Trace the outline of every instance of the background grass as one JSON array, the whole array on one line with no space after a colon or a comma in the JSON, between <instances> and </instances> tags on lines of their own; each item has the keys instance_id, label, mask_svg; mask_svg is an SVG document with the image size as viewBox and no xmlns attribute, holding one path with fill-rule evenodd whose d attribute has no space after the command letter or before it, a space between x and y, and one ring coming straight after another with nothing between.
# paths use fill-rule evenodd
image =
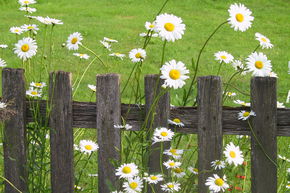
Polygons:
<instances>
[{"instance_id":1,"label":"background grass","mask_svg":"<svg viewBox=\"0 0 290 193\"><path fill-rule=\"evenodd\" d=\"M143 46L144 39L138 34L145 31L144 25L146 21L152 21L162 5L164 0L76 0L38 0L38 4L32 5L39 10L33 15L47 16L63 20L64 25L56 26L53 33L54 56L52 70L62 70L72 72L74 82L90 61L81 61L76 57L72 55L73 51L69 51L62 46L69 34L78 31L84 36L83 44L89 47L99 54L108 66L107 69L96 61L90 68L75 95L74 100L89 101L91 96L91 91L87 88L87 84L95 84L95 75L103 73L121 73L123 87L133 66L132 62L127 58L122 61L108 56L109 52L103 48L99 42L104 36L116 39L120 42L112 45L113 51L127 54L131 49ZM262 50L272 62L273 69L278 75L278 98L279 102L285 102L290 85L290 77L287 65L290 58L289 32L290 28L290 17L289 10L290 2L286 0L277 0L273 1L261 0L249 1L241 0L253 13L255 19L251 28L245 32L236 32L228 25L224 25L209 43L202 56L198 76L213 75L217 73L218 65L213 56L215 52L225 50L232 54L236 59L244 59L254 50L258 43L255 39L254 33L259 32L268 37L274 45L274 49ZM163 12L170 13L181 17L186 25L186 31L182 39L172 43L168 43L166 48L165 61L173 59L183 61L192 72L191 58L196 59L199 51L205 41L212 31L221 23L227 20L228 16L227 8L236 1L191 0L169 1ZM8 44L10 49L0 50L0 57L7 61L8 67L21 67L21 62L11 50L17 41L14 34L9 33L9 28L13 26L20 26L28 22L27 18L23 17L24 13L18 10L19 6L16 0L0 0L1 13L0 26L0 44ZM162 41L155 37L151 42L147 50L147 57L144 63L142 74L155 74L159 72L161 57ZM250 75L235 78L234 85L243 91L249 94ZM43 73L40 64L40 53L32 63L34 76L27 76L27 81L39 81L36 77ZM289 137L278 137L279 153L289 157ZM224 82L234 71L231 66L223 65L221 74ZM84 130L80 138L87 138L96 139L96 130ZM41 42L44 35L44 26L35 21L41 28L38 34L37 39L40 51L43 46ZM172 92L171 103L178 104L178 98L182 95L182 90ZM130 87L122 96L122 102L128 102L130 97ZM238 94L237 99L249 101L249 96ZM96 165L88 165L88 171L95 171ZM286 173L279 173L279 183L285 177ZM223 137L227 142L234 139L231 135ZM234 105L230 100L225 105ZM44 81L49 76L44 73ZM78 52L87 52L81 48ZM195 146L197 142L193 141L191 145ZM76 173L80 172L76 168Z\"/></svg>"}]
</instances>

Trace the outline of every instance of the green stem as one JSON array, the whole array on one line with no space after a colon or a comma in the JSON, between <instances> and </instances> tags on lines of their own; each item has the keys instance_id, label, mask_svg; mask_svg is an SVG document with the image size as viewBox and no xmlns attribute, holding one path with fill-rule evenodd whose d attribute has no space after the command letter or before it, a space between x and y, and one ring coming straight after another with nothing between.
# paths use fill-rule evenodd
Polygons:
<instances>
[{"instance_id":1,"label":"green stem","mask_svg":"<svg viewBox=\"0 0 290 193\"><path fill-rule=\"evenodd\" d=\"M221 69L221 67L223 63L223 61L221 62L220 63L216 77L217 75L218 77Z\"/></svg>"},{"instance_id":2,"label":"green stem","mask_svg":"<svg viewBox=\"0 0 290 193\"><path fill-rule=\"evenodd\" d=\"M166 0L156 15L157 16L160 14L168 2L170 0Z\"/></svg>"},{"instance_id":3,"label":"green stem","mask_svg":"<svg viewBox=\"0 0 290 193\"><path fill-rule=\"evenodd\" d=\"M184 102L184 107L187 103L187 101L188 99L194 84L195 80L199 65L200 58L202 53L206 46L209 41L213 36L224 24L228 23L228 21L224 21L226 22L221 23L213 32L208 38L203 45L198 55L197 61L196 64L196 68L194 78L192 80L188 91Z\"/></svg>"},{"instance_id":4,"label":"green stem","mask_svg":"<svg viewBox=\"0 0 290 193\"><path fill-rule=\"evenodd\" d=\"M22 193L22 191L21 191L16 187L7 179L4 177L0 176L0 178L7 182L8 184L14 188L17 192Z\"/></svg>"},{"instance_id":5,"label":"green stem","mask_svg":"<svg viewBox=\"0 0 290 193\"><path fill-rule=\"evenodd\" d=\"M260 46L259 44L254 50L252 53L256 52L256 51Z\"/></svg>"},{"instance_id":6,"label":"green stem","mask_svg":"<svg viewBox=\"0 0 290 193\"><path fill-rule=\"evenodd\" d=\"M92 50L82 44L80 44L80 46L92 53L94 56L95 54L96 59L97 58L106 68L107 66L97 54Z\"/></svg>"},{"instance_id":7,"label":"green stem","mask_svg":"<svg viewBox=\"0 0 290 193\"><path fill-rule=\"evenodd\" d=\"M226 94L229 84L233 78L237 75L241 73L240 71L233 73L232 75L226 84L226 86L224 90L223 96L222 97L224 102L226 100L227 96Z\"/></svg>"},{"instance_id":8,"label":"green stem","mask_svg":"<svg viewBox=\"0 0 290 193\"><path fill-rule=\"evenodd\" d=\"M130 73L129 77L125 84L124 88L122 89L121 94L122 95L128 84L130 79L131 79L131 77L135 69L138 64L139 63L135 63L134 67L133 68Z\"/></svg>"},{"instance_id":9,"label":"green stem","mask_svg":"<svg viewBox=\"0 0 290 193\"><path fill-rule=\"evenodd\" d=\"M163 165L163 153L164 145L162 141L160 144L160 161L159 159L160 163L160 167L162 175L164 176Z\"/></svg>"},{"instance_id":10,"label":"green stem","mask_svg":"<svg viewBox=\"0 0 290 193\"><path fill-rule=\"evenodd\" d=\"M91 156L92 158L93 153L93 151L89 156L89 157L86 162L80 173L80 174L75 184L76 188L78 185L84 170L87 166L88 162L89 163Z\"/></svg>"},{"instance_id":11,"label":"green stem","mask_svg":"<svg viewBox=\"0 0 290 193\"><path fill-rule=\"evenodd\" d=\"M156 193L152 184L150 184L151 189L153 193Z\"/></svg>"}]
</instances>

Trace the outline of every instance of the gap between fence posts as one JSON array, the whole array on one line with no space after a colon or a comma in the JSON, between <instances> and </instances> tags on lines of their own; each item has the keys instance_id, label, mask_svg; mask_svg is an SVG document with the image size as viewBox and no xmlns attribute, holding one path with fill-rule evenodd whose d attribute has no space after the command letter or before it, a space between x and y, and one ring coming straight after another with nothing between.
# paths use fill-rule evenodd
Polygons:
<instances>
[{"instance_id":1,"label":"gap between fence posts","mask_svg":"<svg viewBox=\"0 0 290 193\"><path fill-rule=\"evenodd\" d=\"M4 68L2 72L2 85L3 101L9 103L8 107L15 113L9 120L5 121L4 128L4 137L3 141L4 155L4 172L5 178L9 181L18 189L23 192L26 192L28 188L27 183L27 172L26 168L27 160L27 154L26 131L26 118L25 85L24 70L20 69ZM5 193L19 193L19 192L5 181Z\"/></svg>"},{"instance_id":2,"label":"gap between fence posts","mask_svg":"<svg viewBox=\"0 0 290 193\"><path fill-rule=\"evenodd\" d=\"M170 97L169 92L164 93L160 98L155 107L151 108L154 101L158 95L162 92L163 88L161 87L163 83L159 75L145 75L145 108L146 116L148 116L147 129L151 129L151 133L158 127L164 127L168 128L168 123L170 108ZM148 148L151 152L148 165L150 173L161 173L159 159L160 161L160 147L161 147L160 143L156 143ZM164 149L168 149L170 146L170 142L164 142ZM154 185L156 192L161 192L160 185ZM151 189L148 189L148 192L151 192ZM163 170L165 171L165 167Z\"/></svg>"},{"instance_id":3,"label":"gap between fence posts","mask_svg":"<svg viewBox=\"0 0 290 193\"><path fill-rule=\"evenodd\" d=\"M73 148L74 140L73 142L72 113L72 96L71 77L71 73L67 72L59 71L58 72L50 73L49 96L49 104L51 105L50 122L50 128L51 126L50 135L51 161L51 179L52 193L74 193L74 164L73 159L74 155Z\"/></svg>"},{"instance_id":4,"label":"gap between fence posts","mask_svg":"<svg viewBox=\"0 0 290 193\"><path fill-rule=\"evenodd\" d=\"M216 160L220 160L222 157L222 141L223 137L222 130L222 94L221 81L220 77L214 76L207 76L203 77L199 77L198 80L198 138L198 168L199 172L198 179L198 192L203 193L208 192L208 188L205 184L207 178L213 175L211 164L212 161Z\"/></svg>"},{"instance_id":5,"label":"gap between fence posts","mask_svg":"<svg viewBox=\"0 0 290 193\"><path fill-rule=\"evenodd\" d=\"M252 126L254 134L251 135L251 180L252 184L251 188L253 193L264 193L268 192L275 193L277 192L277 168L275 162L277 165L277 140L276 136L277 130L277 113L276 78L266 77L254 77L251 81L251 109L257 114L252 120Z\"/></svg>"},{"instance_id":6,"label":"gap between fence posts","mask_svg":"<svg viewBox=\"0 0 290 193\"><path fill-rule=\"evenodd\" d=\"M113 187L119 189L119 181L115 174L115 167L111 162L115 160L117 164L120 160L121 140L121 132L119 129L115 129L113 125L120 125L121 121L121 109L120 86L120 76L117 74L105 74L103 75L97 75L96 78L96 126L98 134L98 143L99 147L98 158L98 188L100 193L110 193Z\"/></svg>"}]
</instances>

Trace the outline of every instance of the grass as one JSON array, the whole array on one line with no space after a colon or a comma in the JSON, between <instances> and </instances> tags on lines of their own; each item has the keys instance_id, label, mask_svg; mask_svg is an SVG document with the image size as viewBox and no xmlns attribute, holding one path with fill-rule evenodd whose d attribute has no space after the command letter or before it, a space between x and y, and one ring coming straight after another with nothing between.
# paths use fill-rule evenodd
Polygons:
<instances>
[{"instance_id":1,"label":"grass","mask_svg":"<svg viewBox=\"0 0 290 193\"><path fill-rule=\"evenodd\" d=\"M38 10L34 15L48 16L62 20L65 25L56 26L53 32L53 64L50 70L62 70L72 72L74 83L90 61L81 61L61 45L66 41L69 34L78 31L84 36L83 44L94 50L104 61L109 67L104 67L98 62L94 63L82 81L73 100L90 101L91 94L86 84L95 84L95 75L105 73L121 73L121 87L123 87L133 66L128 57L122 61L108 56L109 52L103 48L99 42L104 36L119 40L119 44L113 44L113 51L127 54L131 49L143 46L144 39L139 37L139 33L145 32L144 21L152 21L162 5L164 0L101 0L96 1L88 0L65 0L61 1L53 0L39 0L35 6ZM265 53L272 62L273 69L278 75L278 101L285 102L290 85L288 70L288 61L290 56L289 35L290 25L289 4L286 0L266 1L268 0L247 1L243 0L238 2L245 4L253 13L255 19L251 28L245 32L236 32L227 25L223 26L208 44L201 58L199 76L216 75L218 68L218 64L214 59L213 54L218 51L225 50L231 53L236 58L244 59L255 49L258 44L254 37L255 32L259 32L268 37L274 45L274 49L266 50L258 50ZM206 39L219 24L227 20L228 16L227 8L236 1L219 1L207 0L203 1L193 0L169 1L163 12L171 13L181 17L186 25L186 31L182 39L172 43L168 43L165 52L165 61L173 59L183 61L192 72L191 61L192 57L196 62L198 53ZM0 44L9 44L9 50L0 50L0 58L6 60L9 67L17 68L22 66L22 63L11 50L16 42L16 38L14 34L9 33L9 28L13 26L20 26L28 22L27 18L23 17L24 13L17 10L19 6L17 1L0 0L2 15L0 26ZM159 73L161 59L162 41L154 38L147 49L147 57L142 68L142 75ZM47 80L48 74L44 73L40 66L41 60L39 53L32 63L33 75L27 76L27 81L39 81L39 75L44 74L43 80ZM235 78L233 84L245 93L249 93L250 75ZM285 137L278 137L279 152L284 156L289 156L289 139ZM227 81L234 70L229 66L223 65L221 73L223 81ZM172 92L171 103L177 105L182 94L182 90ZM96 131L80 131L82 138L96 139ZM43 25L37 37L40 53L43 48L42 41L44 34ZM122 102L129 102L131 91L129 87L122 96ZM249 101L249 96L238 93L237 99ZM285 177L286 173L279 173L279 182ZM234 138L228 136L223 139L228 142ZM87 171L94 171L95 166L89 166ZM233 105L232 101L227 101L224 105ZM46 38L49 42L49 29ZM87 52L82 48L78 52ZM194 140L190 146L196 145ZM49 54L46 47L45 55ZM246 140L245 149L249 144ZM283 163L282 167L290 166Z\"/></svg>"}]
</instances>

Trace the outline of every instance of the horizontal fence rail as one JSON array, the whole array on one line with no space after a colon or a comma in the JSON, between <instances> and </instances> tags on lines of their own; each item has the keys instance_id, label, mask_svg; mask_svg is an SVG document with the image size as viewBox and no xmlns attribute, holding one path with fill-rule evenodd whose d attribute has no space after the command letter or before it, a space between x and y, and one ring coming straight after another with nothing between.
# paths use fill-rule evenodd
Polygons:
<instances>
[{"instance_id":1,"label":"horizontal fence rail","mask_svg":"<svg viewBox=\"0 0 290 193\"><path fill-rule=\"evenodd\" d=\"M13 69L5 68L2 73L3 99L12 102L11 108L17 112L15 116L6 122L4 128L4 166L6 179L12 182L16 188L23 192L27 191L26 151L27 153L25 123L33 122L31 106L38 102L40 113L44 119L47 115L47 107L52 113L50 117L51 171L51 177L52 193L73 193L74 178L73 157L73 133L72 128L97 128L99 149L97 166L99 171L98 187L99 193L109 193L111 185L116 187L120 186L117 178L114 174L115 169L110 161L114 160L120 161L121 154L116 150L121 148L121 132L112 125L121 123L121 118L133 126L133 130L138 131L143 123L146 116L151 121L154 127L162 126L166 127L168 119L178 118L186 125L182 128L177 128L177 132L198 135L198 166L199 172L198 193L204 193L209 190L204 184L206 179L213 172L202 172L210 169L210 162L222 156L222 139L224 134L241 135L251 135L251 151L252 193L277 193L277 136L290 136L290 108L276 109L276 79L268 77L253 77L251 83L251 109L255 111L257 115L251 119L252 131L249 127L247 121L238 121L238 113L242 110L250 110L250 107L222 107L221 97L222 89L221 78L216 76L198 77L198 94L197 107L169 107L169 93L162 96L158 102L154 111L149 111L153 98L151 89L153 84L160 81L158 75L146 75L145 80L145 105L127 104L121 104L120 87L120 77L116 74L97 75L96 86L96 102L82 102L72 101L71 74L64 72L55 72L50 75L50 89L49 101L39 100L26 100L25 95L24 71L20 69ZM149 171L159 171L155 163L149 160L159 160L159 154L152 153L147 164ZM17 193L16 189L5 183L5 193ZM161 84L155 84L157 93L161 90ZM155 119L150 116L150 112L154 114ZM57 150L59 146L65 153ZM259 144L263 145L263 153ZM194 160L189 160L192 165ZM265 152L270 158L266 158Z\"/></svg>"},{"instance_id":2,"label":"horizontal fence rail","mask_svg":"<svg viewBox=\"0 0 290 193\"><path fill-rule=\"evenodd\" d=\"M230 107L222 106L222 124L223 134L230 135L250 135L250 130L248 124L244 121L238 120L238 113L242 110L250 110L250 107ZM73 128L95 128L96 122L96 102L83 102L73 101ZM197 107L171 107L169 116L171 119L178 118L186 125L181 128L177 128L177 132L191 134L197 134L198 132L197 123L198 125L198 118ZM143 122L145 117L145 105L125 104L121 104L121 116L125 119L127 123L133 126L132 130L138 130ZM277 136L290 136L290 108L285 108L283 109L277 109ZM29 103L38 102L40 106L41 115L45 116L46 112L46 101L27 101L27 121L32 123L32 112L29 108Z\"/></svg>"}]
</instances>

